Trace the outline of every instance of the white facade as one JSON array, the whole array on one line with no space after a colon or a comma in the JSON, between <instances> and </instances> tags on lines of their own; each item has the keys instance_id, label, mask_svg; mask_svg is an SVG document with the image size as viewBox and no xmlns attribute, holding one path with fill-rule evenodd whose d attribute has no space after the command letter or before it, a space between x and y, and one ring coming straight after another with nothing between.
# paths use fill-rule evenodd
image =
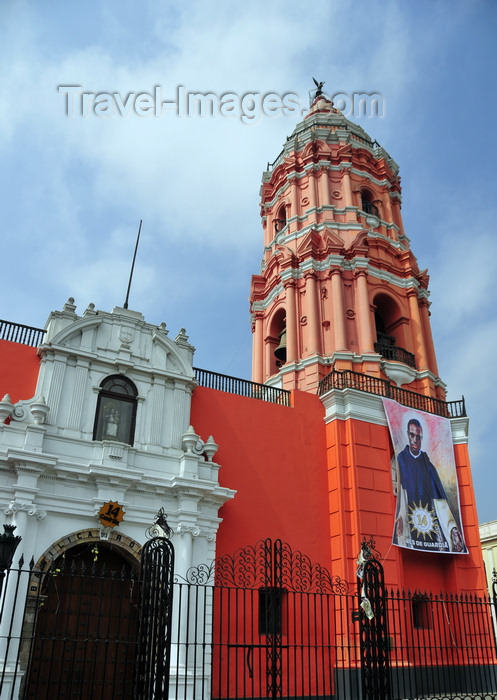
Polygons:
<instances>
[{"instance_id":1,"label":"white facade","mask_svg":"<svg viewBox=\"0 0 497 700\"><path fill-rule=\"evenodd\" d=\"M96 311L91 304L80 317L76 313L73 299L69 299L62 311L50 314L39 353L41 361L35 396L12 405L7 395L0 403L0 507L5 515L4 522L17 525L15 534L23 537L13 566L22 552L26 564L33 556L36 566L45 558L52 561L66 549L87 540L106 540L129 558L132 554L137 560L146 534L160 508L164 509L171 527L176 555L176 573L185 575L189 567L214 560L220 506L234 496L234 491L219 486L218 475L219 466L212 459L218 447L212 437L202 440L190 425L191 394L196 384L192 363L194 349L182 329L174 341L170 339L164 324L158 327L146 323L142 314L117 307L111 313ZM136 421L133 444L94 438L95 417L101 384L108 376L122 376L136 387ZM108 501L118 502L124 509L123 521L114 528L103 526L98 519L99 509Z\"/></svg>"}]
</instances>

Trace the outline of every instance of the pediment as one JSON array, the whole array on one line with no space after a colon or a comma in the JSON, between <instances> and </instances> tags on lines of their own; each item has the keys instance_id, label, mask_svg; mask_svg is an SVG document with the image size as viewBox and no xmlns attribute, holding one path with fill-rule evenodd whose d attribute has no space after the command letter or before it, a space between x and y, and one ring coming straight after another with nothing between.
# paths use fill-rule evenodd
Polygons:
<instances>
[{"instance_id":1,"label":"pediment","mask_svg":"<svg viewBox=\"0 0 497 700\"><path fill-rule=\"evenodd\" d=\"M45 354L50 347L56 348L58 354L65 349L68 356L93 355L101 362L133 367L148 370L170 371L191 378L194 374L187 353L173 340L167 337L167 331L143 322L111 314L103 313L100 315L78 318L54 335L49 341L40 347L40 354Z\"/></svg>"},{"instance_id":2,"label":"pediment","mask_svg":"<svg viewBox=\"0 0 497 700\"><path fill-rule=\"evenodd\" d=\"M343 241L338 235L329 229L325 228L323 232L319 234L315 229L306 234L298 246L297 252L300 260L308 258L319 259L323 259L332 254L340 254L343 250Z\"/></svg>"}]
</instances>

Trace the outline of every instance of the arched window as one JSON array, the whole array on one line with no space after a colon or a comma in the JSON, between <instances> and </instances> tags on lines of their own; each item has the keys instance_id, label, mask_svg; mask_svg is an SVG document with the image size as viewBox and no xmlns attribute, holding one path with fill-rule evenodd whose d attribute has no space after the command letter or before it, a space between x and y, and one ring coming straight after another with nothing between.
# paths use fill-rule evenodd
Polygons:
<instances>
[{"instance_id":1,"label":"arched window","mask_svg":"<svg viewBox=\"0 0 497 700\"><path fill-rule=\"evenodd\" d=\"M109 440L121 442L132 445L134 440L137 398L137 390L133 383L121 375L114 375L107 378L102 382L98 398L96 411L93 440Z\"/></svg>"},{"instance_id":2,"label":"arched window","mask_svg":"<svg viewBox=\"0 0 497 700\"><path fill-rule=\"evenodd\" d=\"M367 214L371 214L379 217L378 207L373 203L373 198L371 192L368 190L361 190L361 207L363 211Z\"/></svg>"},{"instance_id":3,"label":"arched window","mask_svg":"<svg viewBox=\"0 0 497 700\"><path fill-rule=\"evenodd\" d=\"M270 335L273 348L273 356L271 364L270 373L271 375L277 372L278 368L286 363L286 312L284 308L280 308L275 314L270 325L271 330Z\"/></svg>"},{"instance_id":4,"label":"arched window","mask_svg":"<svg viewBox=\"0 0 497 700\"><path fill-rule=\"evenodd\" d=\"M279 232L286 226L287 222L286 208L284 205L279 208L278 215L274 222L275 233Z\"/></svg>"}]
</instances>

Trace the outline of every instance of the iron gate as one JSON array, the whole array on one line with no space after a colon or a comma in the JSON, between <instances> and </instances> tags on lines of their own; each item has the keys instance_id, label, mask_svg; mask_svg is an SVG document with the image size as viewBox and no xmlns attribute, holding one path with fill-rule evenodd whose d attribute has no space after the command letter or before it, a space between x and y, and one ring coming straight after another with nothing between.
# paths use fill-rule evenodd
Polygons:
<instances>
[{"instance_id":1,"label":"iron gate","mask_svg":"<svg viewBox=\"0 0 497 700\"><path fill-rule=\"evenodd\" d=\"M372 557L365 562L362 579L358 587L359 601L361 609L359 616L360 627L361 673L362 696L363 700L391 700L391 684L390 679L388 622L386 596L383 565L376 558Z\"/></svg>"},{"instance_id":2,"label":"iron gate","mask_svg":"<svg viewBox=\"0 0 497 700\"><path fill-rule=\"evenodd\" d=\"M214 596L212 682L212 697L217 699L234 698L269 698L330 696L334 694L335 682L334 669L343 660L337 658L335 634L340 629L345 638L347 621L351 619L351 611L347 609L348 596L343 595L347 590L347 584L337 576L332 576L328 571L280 540L267 539L238 551L234 557L224 556L216 561Z\"/></svg>"},{"instance_id":3,"label":"iron gate","mask_svg":"<svg viewBox=\"0 0 497 700\"><path fill-rule=\"evenodd\" d=\"M173 596L174 558L174 549L169 539L162 537L155 537L144 545L141 558L140 585L139 628L135 664L135 672L133 700L161 700L168 697L171 644L171 627Z\"/></svg>"}]
</instances>

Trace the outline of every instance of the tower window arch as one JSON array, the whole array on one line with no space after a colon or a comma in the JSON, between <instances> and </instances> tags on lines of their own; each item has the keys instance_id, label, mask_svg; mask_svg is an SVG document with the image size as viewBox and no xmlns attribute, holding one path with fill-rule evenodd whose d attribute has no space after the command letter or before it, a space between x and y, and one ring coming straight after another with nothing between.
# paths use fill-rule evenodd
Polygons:
<instances>
[{"instance_id":1,"label":"tower window arch","mask_svg":"<svg viewBox=\"0 0 497 700\"><path fill-rule=\"evenodd\" d=\"M406 349L407 340L406 335L406 329L409 323L408 318L402 315L402 310L394 299L386 294L380 293L374 298L375 314L375 325L377 341L375 344L375 350L388 360L400 361L412 367L416 368L415 355Z\"/></svg>"},{"instance_id":2,"label":"tower window arch","mask_svg":"<svg viewBox=\"0 0 497 700\"><path fill-rule=\"evenodd\" d=\"M361 192L361 208L366 214L370 214L374 215L378 217L379 213L377 206L373 202L373 196L371 192L364 188Z\"/></svg>"},{"instance_id":3,"label":"tower window arch","mask_svg":"<svg viewBox=\"0 0 497 700\"><path fill-rule=\"evenodd\" d=\"M286 363L286 310L283 308L279 308L274 315L270 324L270 334L268 340L272 348L270 363L269 374L271 375L277 372L279 367Z\"/></svg>"},{"instance_id":4,"label":"tower window arch","mask_svg":"<svg viewBox=\"0 0 497 700\"><path fill-rule=\"evenodd\" d=\"M136 415L137 397L137 389L131 381L121 375L113 375L106 378L101 384L97 404L95 419L93 440L110 440L133 445Z\"/></svg>"},{"instance_id":5,"label":"tower window arch","mask_svg":"<svg viewBox=\"0 0 497 700\"><path fill-rule=\"evenodd\" d=\"M274 222L275 233L279 232L286 226L287 222L287 218L286 209L285 205L282 205L278 211L277 217Z\"/></svg>"}]
</instances>

